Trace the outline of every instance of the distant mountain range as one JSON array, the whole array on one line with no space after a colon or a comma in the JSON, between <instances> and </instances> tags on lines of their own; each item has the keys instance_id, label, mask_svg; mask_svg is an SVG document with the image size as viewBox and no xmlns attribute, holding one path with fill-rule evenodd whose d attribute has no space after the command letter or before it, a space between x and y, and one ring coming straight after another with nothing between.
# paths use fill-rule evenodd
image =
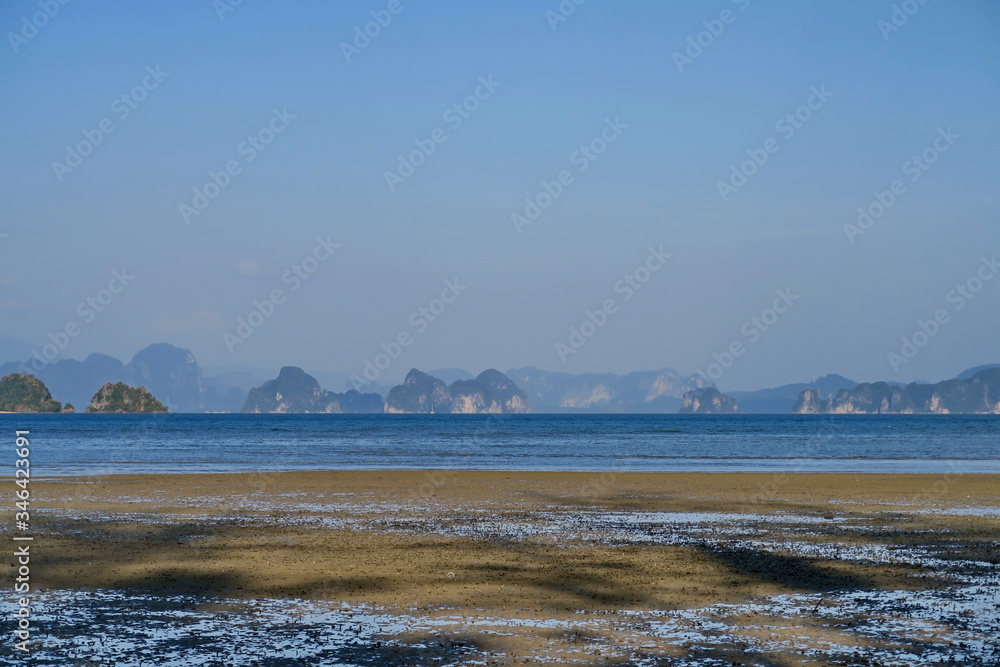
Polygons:
<instances>
[{"instance_id":1,"label":"distant mountain range","mask_svg":"<svg viewBox=\"0 0 1000 667\"><path fill-rule=\"evenodd\" d=\"M681 406L682 398L686 392L708 386L708 382L700 375L684 376L669 368L653 371L634 372L625 375L588 373L576 375L562 372L543 371L533 367L508 370L507 375L525 391L536 412L649 412L676 413Z\"/></svg>"},{"instance_id":2,"label":"distant mountain range","mask_svg":"<svg viewBox=\"0 0 1000 667\"><path fill-rule=\"evenodd\" d=\"M861 384L851 389L842 389L834 395L825 396L823 392L815 389L809 389L802 392L794 408L795 413L812 414L1000 414L1000 367L992 366L980 370L970 369L973 373L970 378L966 372L957 378L933 384L912 383L903 387L894 386L883 382Z\"/></svg>"},{"instance_id":3,"label":"distant mountain range","mask_svg":"<svg viewBox=\"0 0 1000 667\"><path fill-rule=\"evenodd\" d=\"M1000 368L1000 364L987 364L968 369L959 374L955 379L964 380L972 378L981 371Z\"/></svg>"},{"instance_id":4,"label":"distant mountain range","mask_svg":"<svg viewBox=\"0 0 1000 667\"><path fill-rule=\"evenodd\" d=\"M700 375L683 375L670 368L624 374L569 373L546 371L531 367L508 370L505 374L493 369L476 376L461 368L443 368L416 375L396 387L370 385L364 394L351 390L347 374L327 372L308 375L303 370L285 367L274 380L264 382L266 370L236 367L217 370L215 375L206 375L191 351L162 342L142 349L127 364L108 355L92 354L82 361L62 359L37 370L26 363L14 361L0 365L0 376L26 371L43 381L56 401L85 407L105 384L122 382L134 387L144 387L173 412L377 412L376 401L387 411L418 411L421 399L440 412L494 411L572 412L615 413L676 413L684 407L684 395L714 386ZM908 395L915 411L932 410L921 402L929 387L943 386L938 393L946 409L953 412L971 406L982 412L985 406L952 399L953 385L918 383L907 385L893 382L862 385L841 375L826 375L811 382L790 384L762 390L730 392L720 405L747 413L789 413L803 408L796 405L807 390L808 410L862 410L864 392L899 407ZM28 359L31 347L17 339L0 336L0 354L15 359ZM997 363L968 369L949 382L974 380L980 372L1000 368ZM692 394L700 406L715 404L704 395ZM333 393L321 387L343 387L342 393ZM851 394L863 386L862 393Z\"/></svg>"},{"instance_id":5,"label":"distant mountain range","mask_svg":"<svg viewBox=\"0 0 1000 667\"><path fill-rule=\"evenodd\" d=\"M239 410L246 398L246 378L236 375L218 377L206 380L192 352L166 343L159 343L147 347L136 354L128 364L104 354L91 354L83 361L64 359L46 365L39 371L26 362L10 362L0 366L0 376L18 372L27 372L42 380L52 393L55 400L80 406L88 406L94 394L106 384L121 382L137 387L142 386L167 405L171 412L234 412Z\"/></svg>"},{"instance_id":6,"label":"distant mountain range","mask_svg":"<svg viewBox=\"0 0 1000 667\"><path fill-rule=\"evenodd\" d=\"M776 414L793 412L794 407L801 393L806 390L818 390L826 394L835 394L842 389L853 389L858 383L840 375L831 374L819 378L812 382L789 384L774 388L751 391L738 391L728 392L738 403L742 411L746 413L767 413Z\"/></svg>"}]
</instances>

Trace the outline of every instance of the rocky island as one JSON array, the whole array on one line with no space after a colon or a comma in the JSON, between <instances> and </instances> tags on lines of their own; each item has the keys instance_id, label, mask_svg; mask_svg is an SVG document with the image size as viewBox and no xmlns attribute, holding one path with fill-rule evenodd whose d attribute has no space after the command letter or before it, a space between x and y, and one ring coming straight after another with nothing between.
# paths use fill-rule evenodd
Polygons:
<instances>
[{"instance_id":1,"label":"rocky island","mask_svg":"<svg viewBox=\"0 0 1000 667\"><path fill-rule=\"evenodd\" d=\"M355 390L351 390L343 394L338 394L322 389L317 380L300 368L289 366L281 369L277 378L251 390L241 411L247 413L382 413L382 400L380 395L372 393L363 394Z\"/></svg>"},{"instance_id":2,"label":"rocky island","mask_svg":"<svg viewBox=\"0 0 1000 667\"><path fill-rule=\"evenodd\" d=\"M682 405L679 411L680 414L740 414L741 412L734 398L722 393L713 387L704 387L685 393L682 399Z\"/></svg>"},{"instance_id":3,"label":"rocky island","mask_svg":"<svg viewBox=\"0 0 1000 667\"><path fill-rule=\"evenodd\" d=\"M411 369L402 384L392 388L385 402L385 413L504 414L521 414L531 412L531 407L526 394L508 376L494 369L483 371L473 380L456 380L450 387L441 380L415 369Z\"/></svg>"},{"instance_id":4,"label":"rocky island","mask_svg":"<svg viewBox=\"0 0 1000 667\"><path fill-rule=\"evenodd\" d=\"M13 373L0 378L0 412L16 412L57 413L63 410L61 404L53 399L51 394L44 383L32 375L20 373Z\"/></svg>"},{"instance_id":5,"label":"rocky island","mask_svg":"<svg viewBox=\"0 0 1000 667\"><path fill-rule=\"evenodd\" d=\"M106 383L93 397L91 403L87 409L87 413L168 413L167 407L153 396L145 387L133 387L121 382L116 383Z\"/></svg>"},{"instance_id":6,"label":"rocky island","mask_svg":"<svg viewBox=\"0 0 1000 667\"><path fill-rule=\"evenodd\" d=\"M860 384L852 390L842 389L835 395L826 396L819 390L802 391L793 411L799 414L1000 414L1000 367L977 371L972 377L947 380L933 384L912 383L903 387L881 382Z\"/></svg>"}]
</instances>

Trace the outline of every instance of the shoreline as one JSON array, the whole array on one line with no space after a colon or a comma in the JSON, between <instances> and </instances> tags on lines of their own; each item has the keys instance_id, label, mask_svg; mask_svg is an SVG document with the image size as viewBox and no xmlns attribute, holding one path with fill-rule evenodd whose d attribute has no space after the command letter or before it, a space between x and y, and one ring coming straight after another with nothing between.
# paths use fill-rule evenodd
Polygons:
<instances>
[{"instance_id":1,"label":"shoreline","mask_svg":"<svg viewBox=\"0 0 1000 667\"><path fill-rule=\"evenodd\" d=\"M559 476L569 475L590 476L613 475L619 477L633 476L640 479L645 477L722 476L733 476L743 478L758 477L770 480L776 477L785 478L793 477L814 478L827 476L832 478L861 476L869 478L882 477L890 479L910 478L914 481L925 479L932 483L944 479L995 478L995 482L1000 486L1000 472L957 472L953 470L945 472L829 471L790 471L779 468L772 470L717 470L623 471L610 469L580 470L546 470L491 468L466 468L460 469L440 468L311 468L250 471L200 471L196 470L181 472L83 472L76 474L35 475L32 479L37 482L64 483L82 482L87 479L112 480L116 479L212 477L233 478L242 476L349 475L417 475L421 474L454 476L475 475L506 475ZM994 459L960 460L963 461L994 461ZM172 463L163 463L164 468Z\"/></svg>"},{"instance_id":2,"label":"shoreline","mask_svg":"<svg viewBox=\"0 0 1000 667\"><path fill-rule=\"evenodd\" d=\"M208 472L201 471L181 472L147 472L84 473L77 475L54 475L33 477L33 481L76 481L87 478L115 479L211 477L234 478L244 476L272 475L281 476L348 475L410 475L426 473L453 476L480 475L489 476L580 476L611 475L636 478L702 476L771 477L775 476L813 478L818 477L873 477L926 479L984 477L993 477L1000 483L1000 473L984 472L959 472L937 473L888 472L758 471L662 471L569 470L491 469L465 468L461 469L439 468L378 468L336 469L315 468L309 469Z\"/></svg>"}]
</instances>

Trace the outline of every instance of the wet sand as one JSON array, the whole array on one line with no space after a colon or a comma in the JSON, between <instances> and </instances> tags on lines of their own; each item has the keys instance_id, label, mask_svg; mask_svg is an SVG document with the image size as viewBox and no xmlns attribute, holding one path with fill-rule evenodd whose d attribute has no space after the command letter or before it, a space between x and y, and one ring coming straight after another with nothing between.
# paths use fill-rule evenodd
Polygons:
<instances>
[{"instance_id":1,"label":"wet sand","mask_svg":"<svg viewBox=\"0 0 1000 667\"><path fill-rule=\"evenodd\" d=\"M563 473L448 471L335 471L325 472L79 477L32 482L33 582L43 590L119 590L132 594L213 596L219 599L285 599L323 601L390 614L419 614L423 618L481 617L486 627L519 618L537 622L533 630L499 633L454 625L450 641L474 645L501 664L549 654L553 642L567 645L557 661L579 655L586 664L641 663L632 642L645 641L642 655L652 661L691 654L678 641L632 636L619 627L586 628L590 620L679 613L731 604L743 609L788 595L816 596L815 615L850 592L928 595L966 584L990 585L1000 559L1000 475L725 474ZM829 643L832 632L846 647L853 637L803 613L777 623L795 627L792 635ZM712 654L728 659L746 653L732 640L721 641ZM786 659L773 664L829 664L823 660ZM552 623L580 624L576 630L552 630ZM768 661L768 650L758 647L756 656ZM740 641L764 642L752 633Z\"/></svg>"}]
</instances>

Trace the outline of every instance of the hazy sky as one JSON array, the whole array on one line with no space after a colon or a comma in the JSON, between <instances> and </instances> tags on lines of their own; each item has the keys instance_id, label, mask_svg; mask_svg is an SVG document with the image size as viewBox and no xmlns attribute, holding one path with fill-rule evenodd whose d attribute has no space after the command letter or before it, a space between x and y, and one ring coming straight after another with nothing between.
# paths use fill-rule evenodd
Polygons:
<instances>
[{"instance_id":1,"label":"hazy sky","mask_svg":"<svg viewBox=\"0 0 1000 667\"><path fill-rule=\"evenodd\" d=\"M409 341L378 381L395 380L412 367L506 368L533 365L550 370L623 372L671 366L685 373L707 368L735 343L740 354L716 381L723 390L758 388L839 372L857 379L940 380L976 364L1000 361L1000 280L987 262L1000 252L997 181L1000 150L1000 4L987 0L917 3L862 0L810 4L792 0L563 2L575 12L563 18L557 2L262 2L159 2L69 2L49 18L38 2L8 1L0 9L0 129L0 332L40 347L70 325L64 358L104 352L126 359L149 343L163 341L193 349L202 365L280 367L360 373L391 340ZM860 206L877 214L856 228ZM261 326L238 329L241 316Z\"/></svg>"}]
</instances>

